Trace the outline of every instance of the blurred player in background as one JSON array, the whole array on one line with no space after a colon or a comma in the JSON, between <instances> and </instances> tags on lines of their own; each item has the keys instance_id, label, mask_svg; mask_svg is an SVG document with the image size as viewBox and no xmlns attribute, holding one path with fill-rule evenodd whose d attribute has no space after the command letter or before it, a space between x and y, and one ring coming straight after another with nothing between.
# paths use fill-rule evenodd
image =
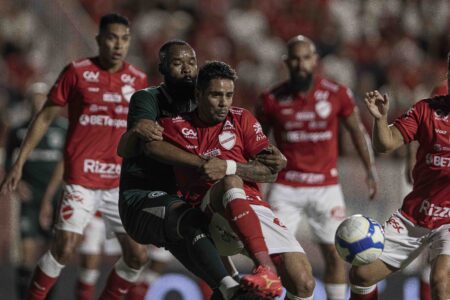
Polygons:
<instances>
[{"instance_id":1,"label":"blurred player in background","mask_svg":"<svg viewBox=\"0 0 450 300\"><path fill-rule=\"evenodd\" d=\"M345 263L339 258L334 245L334 237L336 229L345 216L345 204L341 188L338 181L337 159L338 155L338 130L339 120L347 128L367 173L367 181L371 200L376 194L376 175L373 156L368 145L369 138L361 122L351 91L347 88L317 75L318 56L315 46L311 40L303 36L297 36L288 41L285 62L289 71L290 79L262 95L262 101L257 109L257 115L267 135L272 129L278 147L288 160L287 167L279 173L277 181L269 189L268 200L276 213L292 232L296 232L302 214L306 215L309 224L319 244L325 263L324 283L327 295L330 300L344 299L347 291Z\"/></svg>"},{"instance_id":2,"label":"blurred player in background","mask_svg":"<svg viewBox=\"0 0 450 300\"><path fill-rule=\"evenodd\" d=\"M402 116L389 126L387 119L387 115L389 108L389 100L386 95L382 96L378 91L367 92L365 100L368 109L374 119L373 135L372 137L374 149L381 153L387 153L415 140L419 143L416 157L417 161L412 172L413 180L413 189L404 199L401 208L391 216L385 224L385 248L380 258L371 264L357 267L353 266L350 271L350 281L352 285L351 299L355 300L362 299L369 300L378 299L376 283L400 269L404 268L425 249L429 249L429 258L431 265L430 285L432 300L450 299L450 203L448 199L450 192L450 144L448 120L450 112L450 102L449 95L438 96L422 100L415 104ZM450 56L448 69L450 73Z\"/></svg>"},{"instance_id":3,"label":"blurred player in background","mask_svg":"<svg viewBox=\"0 0 450 300\"><path fill-rule=\"evenodd\" d=\"M35 264L40 255L47 249L51 236L50 228L40 226L39 221L39 212L41 205L41 201L52 173L57 164L62 158L65 139L67 128L67 119L58 116L49 126L48 130L41 140L30 154L23 167L23 174L22 179L18 182L18 186L14 196L20 200L20 217L19 221L20 237L19 248L20 246L20 260L16 270L16 288L20 299L24 299L26 288L31 277L32 271ZM48 85L42 82L38 82L31 85L26 93L26 100L31 108L31 115L29 120L25 123L11 129L7 141L5 166L7 171L11 168L12 164L17 157L20 147L26 135L28 127L32 119L43 106L49 89ZM50 205L55 205L57 201L56 196L50 199Z\"/></svg>"},{"instance_id":4,"label":"blurred player in background","mask_svg":"<svg viewBox=\"0 0 450 300\"><path fill-rule=\"evenodd\" d=\"M68 104L69 120L69 128L64 155L65 162L64 175L65 186L58 217L55 234L50 250L39 260L27 293L27 299L44 299L65 266L72 258L76 248L82 239L83 230L98 208L102 213L109 232L115 232L122 247L123 256L115 265L109 277L101 299L120 299L136 281L148 260L146 247L140 245L127 236L120 221L118 209L118 189L121 159L116 154L117 144L126 127L126 116L129 100L133 92L145 87L147 83L147 76L135 67L125 62L131 38L128 19L118 14L109 14L102 17L100 21L99 32L96 38L99 49L98 56L74 62L65 68L48 94L48 100L32 122L22 145L17 159L3 181L0 191L4 193L13 191L17 186L22 176L23 165L30 154L47 131L49 125L59 113L62 106Z\"/></svg>"}]
</instances>

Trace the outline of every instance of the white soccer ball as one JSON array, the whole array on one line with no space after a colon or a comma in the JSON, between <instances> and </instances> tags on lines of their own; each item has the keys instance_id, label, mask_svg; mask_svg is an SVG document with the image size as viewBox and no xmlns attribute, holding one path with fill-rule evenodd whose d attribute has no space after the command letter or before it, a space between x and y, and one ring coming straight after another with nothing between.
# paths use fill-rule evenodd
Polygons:
<instances>
[{"instance_id":1,"label":"white soccer ball","mask_svg":"<svg viewBox=\"0 0 450 300\"><path fill-rule=\"evenodd\" d=\"M226 219L219 214L218 213L214 213L210 222L209 227L209 232L212 239L220 255L225 256L230 256L238 254L243 252L244 246L242 242L237 235L233 230Z\"/></svg>"},{"instance_id":2,"label":"white soccer ball","mask_svg":"<svg viewBox=\"0 0 450 300\"><path fill-rule=\"evenodd\" d=\"M384 248L384 231L381 225L376 221L362 215L354 215L344 220L339 226L335 235L335 246L340 256L346 261L353 265L358 266L368 264L376 260L381 254Z\"/></svg>"}]
</instances>

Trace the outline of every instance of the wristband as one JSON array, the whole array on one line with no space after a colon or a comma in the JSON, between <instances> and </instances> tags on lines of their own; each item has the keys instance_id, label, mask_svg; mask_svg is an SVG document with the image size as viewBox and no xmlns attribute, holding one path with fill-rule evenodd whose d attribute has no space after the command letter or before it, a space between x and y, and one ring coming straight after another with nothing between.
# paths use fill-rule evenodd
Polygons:
<instances>
[{"instance_id":1,"label":"wristband","mask_svg":"<svg viewBox=\"0 0 450 300\"><path fill-rule=\"evenodd\" d=\"M233 160L226 160L226 175L235 175L236 173L237 167L237 163Z\"/></svg>"}]
</instances>

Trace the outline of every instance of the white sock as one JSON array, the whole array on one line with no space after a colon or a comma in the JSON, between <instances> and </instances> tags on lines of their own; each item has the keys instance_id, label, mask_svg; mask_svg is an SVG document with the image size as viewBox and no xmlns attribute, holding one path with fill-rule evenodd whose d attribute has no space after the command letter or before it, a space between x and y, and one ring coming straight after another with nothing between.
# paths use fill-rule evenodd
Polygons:
<instances>
[{"instance_id":1,"label":"white sock","mask_svg":"<svg viewBox=\"0 0 450 300\"><path fill-rule=\"evenodd\" d=\"M90 285L95 285L95 284L97 281L100 274L100 273L98 270L94 269L90 269L82 268L79 273L79 281L85 284Z\"/></svg>"},{"instance_id":2,"label":"white sock","mask_svg":"<svg viewBox=\"0 0 450 300\"><path fill-rule=\"evenodd\" d=\"M375 290L377 286L375 285L370 286L368 287L364 287L351 284L351 290L356 294L362 295L366 295L369 294Z\"/></svg>"},{"instance_id":3,"label":"white sock","mask_svg":"<svg viewBox=\"0 0 450 300\"><path fill-rule=\"evenodd\" d=\"M328 299L331 300L345 300L346 296L347 288L347 284L334 284L326 283L325 285L325 289L327 296Z\"/></svg>"},{"instance_id":4,"label":"white sock","mask_svg":"<svg viewBox=\"0 0 450 300\"><path fill-rule=\"evenodd\" d=\"M302 297L296 296L292 294L288 291L286 289L286 295L288 299L293 300L313 300L314 296L314 294L310 295L312 296L306 297Z\"/></svg>"},{"instance_id":5,"label":"white sock","mask_svg":"<svg viewBox=\"0 0 450 300\"><path fill-rule=\"evenodd\" d=\"M61 270L66 266L59 263L58 263L49 250L42 256L38 263L38 265L43 272L50 277L55 278L59 276L61 272Z\"/></svg>"},{"instance_id":6,"label":"white sock","mask_svg":"<svg viewBox=\"0 0 450 300\"><path fill-rule=\"evenodd\" d=\"M234 280L231 276L227 276L223 278L220 283L219 288L220 291L225 300L231 299L231 298L239 288L239 286L238 282Z\"/></svg>"},{"instance_id":7,"label":"white sock","mask_svg":"<svg viewBox=\"0 0 450 300\"><path fill-rule=\"evenodd\" d=\"M421 273L420 278L421 281L429 284L430 278L431 268L429 264L426 264L428 265L424 267Z\"/></svg>"},{"instance_id":8,"label":"white sock","mask_svg":"<svg viewBox=\"0 0 450 300\"><path fill-rule=\"evenodd\" d=\"M138 281L141 282L143 282L149 285L151 285L160 275L160 274L154 271L147 268L142 272L140 277Z\"/></svg>"},{"instance_id":9,"label":"white sock","mask_svg":"<svg viewBox=\"0 0 450 300\"><path fill-rule=\"evenodd\" d=\"M138 280L140 275L143 270L143 269L147 267L147 265L145 265L139 269L134 269L128 266L123 259L123 257L121 257L116 263L114 267L117 274L118 275L122 278L130 282L134 283Z\"/></svg>"}]
</instances>

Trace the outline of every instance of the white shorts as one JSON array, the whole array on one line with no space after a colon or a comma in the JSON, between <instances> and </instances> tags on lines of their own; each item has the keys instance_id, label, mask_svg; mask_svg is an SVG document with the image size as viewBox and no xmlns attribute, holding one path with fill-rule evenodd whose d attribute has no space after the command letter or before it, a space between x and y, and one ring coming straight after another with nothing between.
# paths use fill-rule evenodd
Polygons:
<instances>
[{"instance_id":1,"label":"white shorts","mask_svg":"<svg viewBox=\"0 0 450 300\"><path fill-rule=\"evenodd\" d=\"M102 254L109 255L121 255L121 248L117 238L106 239L106 231L105 224L102 218L98 216L94 216L88 224L85 229L83 235L83 239L78 249L80 254L89 255L98 255Z\"/></svg>"},{"instance_id":2,"label":"white shorts","mask_svg":"<svg viewBox=\"0 0 450 300\"><path fill-rule=\"evenodd\" d=\"M150 244L149 247L149 256L151 259L152 260L160 262L167 263L173 260L174 259L172 254L169 251L162 247L157 247L153 245Z\"/></svg>"},{"instance_id":3,"label":"white shorts","mask_svg":"<svg viewBox=\"0 0 450 300\"><path fill-rule=\"evenodd\" d=\"M287 229L274 214L270 208L259 205L251 205L251 207L259 218L263 236L270 255L271 254L294 252L299 252L304 253L304 251L292 232ZM217 217L219 222L211 225L216 225L216 231L217 235L212 234L213 239L220 253L224 255L232 255L230 254L226 254L226 248L242 248L243 247L237 236L231 227L225 219L216 213L213 214ZM210 202L210 193L208 192L203 198L201 207L204 211ZM237 240L240 244L240 246L230 246L230 243L235 243Z\"/></svg>"},{"instance_id":4,"label":"white shorts","mask_svg":"<svg viewBox=\"0 0 450 300\"><path fill-rule=\"evenodd\" d=\"M118 206L119 192L119 188L107 189L90 189L77 185L70 184L64 186L64 190L63 197L60 204L59 212L57 222L55 226L57 229L83 234L84 229L91 220L97 210L101 212L106 226L106 235L108 239L114 237L114 233L125 233L119 214Z\"/></svg>"},{"instance_id":5,"label":"white shorts","mask_svg":"<svg viewBox=\"0 0 450 300\"><path fill-rule=\"evenodd\" d=\"M429 260L432 261L439 255L450 255L450 224L443 225L435 229L429 229L416 225L403 216L398 210L384 223L385 235L385 243L384 250L380 258L384 262L396 268L404 268L411 262L427 247L429 247Z\"/></svg>"},{"instance_id":6,"label":"white shorts","mask_svg":"<svg viewBox=\"0 0 450 300\"><path fill-rule=\"evenodd\" d=\"M271 205L274 212L295 235L302 217L306 215L308 223L315 237L320 243L329 244L334 244L334 240L336 229L345 217L345 206L343 194L340 185L335 185L320 187L293 187L281 184L272 184L268 196L268 201Z\"/></svg>"}]
</instances>

